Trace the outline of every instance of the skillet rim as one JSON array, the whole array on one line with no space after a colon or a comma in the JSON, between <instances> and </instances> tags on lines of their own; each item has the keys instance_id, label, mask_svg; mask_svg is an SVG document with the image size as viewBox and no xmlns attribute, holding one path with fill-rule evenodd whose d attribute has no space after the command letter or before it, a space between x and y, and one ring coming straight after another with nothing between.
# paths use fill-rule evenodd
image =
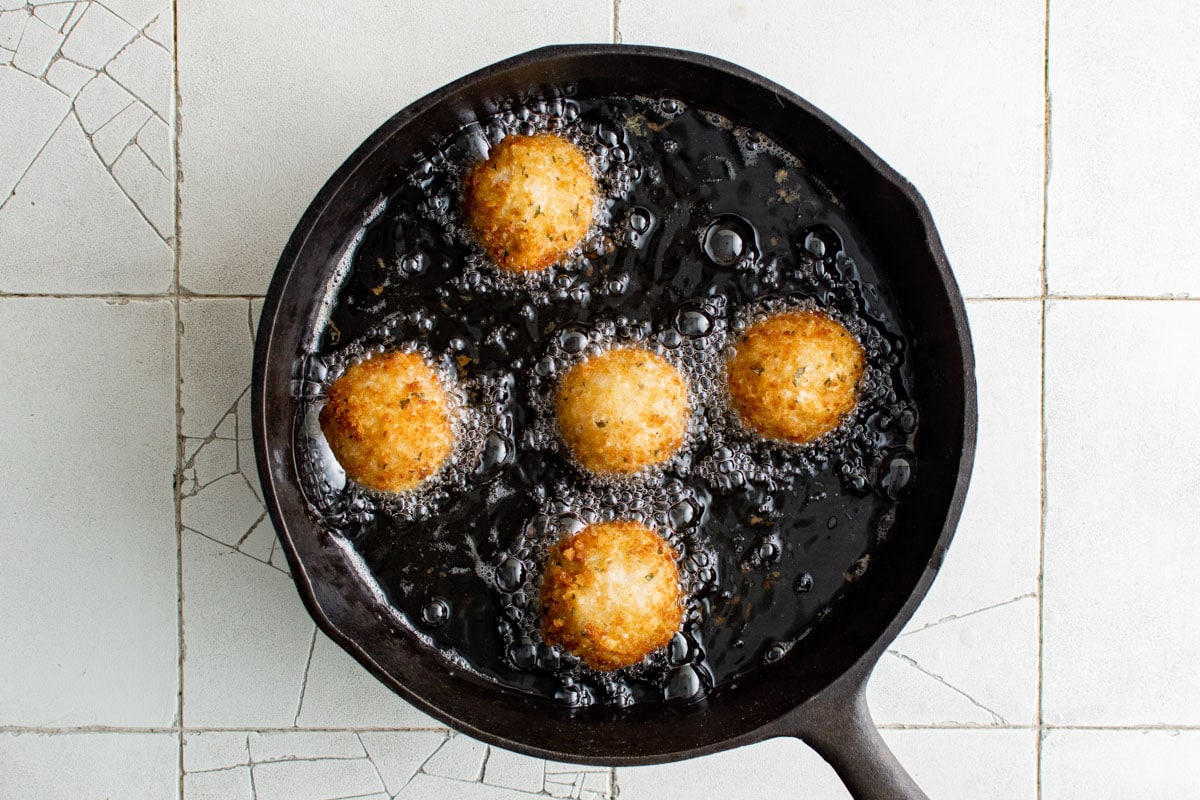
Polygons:
<instances>
[{"instance_id":1,"label":"skillet rim","mask_svg":"<svg viewBox=\"0 0 1200 800\"><path fill-rule=\"evenodd\" d=\"M850 683L859 692L881 654L915 612L939 570L961 514L974 461L977 425L977 402L973 352L965 305L926 203L914 186L843 126L787 88L736 64L705 54L671 48L617 44L578 44L542 46L481 68L428 93L393 115L371 134L330 177L307 208L285 246L264 299L254 351L251 404L255 454L264 502L281 543L302 601L319 628L389 688L423 712L482 741L536 757L609 766L657 764L708 754L781 735L795 735L796 722L816 697ZM899 609L855 661L807 698L779 710L772 720L733 735L718 736L701 745L653 752L635 748L620 754L598 755L535 745L502 736L441 708L394 677L328 615L317 597L317 588L297 553L288 522L284 518L270 464L267 439L266 378L282 299L298 258L308 244L315 225L364 162L402 128L454 94L493 75L527 67L558 57L605 57L643 56L668 59L724 73L772 92L781 104L786 100L814 118L901 194L920 222L939 283L944 290L962 362L953 364L962 376L963 433L955 479L940 532L927 564Z\"/></svg>"}]
</instances>

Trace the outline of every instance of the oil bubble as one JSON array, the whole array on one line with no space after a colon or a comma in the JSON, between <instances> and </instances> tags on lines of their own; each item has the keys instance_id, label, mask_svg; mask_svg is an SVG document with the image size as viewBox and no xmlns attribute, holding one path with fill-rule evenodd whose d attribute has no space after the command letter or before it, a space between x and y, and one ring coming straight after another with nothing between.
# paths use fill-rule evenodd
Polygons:
<instances>
[{"instance_id":1,"label":"oil bubble","mask_svg":"<svg viewBox=\"0 0 1200 800\"><path fill-rule=\"evenodd\" d=\"M516 558L509 556L496 568L495 577L497 585L502 591L511 592L520 587L524 579L525 569L523 562Z\"/></svg>"},{"instance_id":2,"label":"oil bubble","mask_svg":"<svg viewBox=\"0 0 1200 800\"><path fill-rule=\"evenodd\" d=\"M768 647L763 656L763 660L764 664L771 664L779 661L790 651L790 645L783 643L777 642Z\"/></svg>"},{"instance_id":3,"label":"oil bubble","mask_svg":"<svg viewBox=\"0 0 1200 800\"><path fill-rule=\"evenodd\" d=\"M826 225L816 225L808 227L804 233L803 246L805 251L815 259L824 259L835 255L842 250L842 244L839 236L832 228Z\"/></svg>"},{"instance_id":4,"label":"oil bubble","mask_svg":"<svg viewBox=\"0 0 1200 800\"><path fill-rule=\"evenodd\" d=\"M538 647L537 660L537 666L542 669L551 672L555 672L560 668L561 658L561 653L557 647L543 644Z\"/></svg>"},{"instance_id":5,"label":"oil bubble","mask_svg":"<svg viewBox=\"0 0 1200 800\"><path fill-rule=\"evenodd\" d=\"M688 637L682 632L677 632L673 637L667 648L667 657L670 663L674 665L681 665L686 663L691 659L693 650L692 644Z\"/></svg>"},{"instance_id":6,"label":"oil bubble","mask_svg":"<svg viewBox=\"0 0 1200 800\"><path fill-rule=\"evenodd\" d=\"M523 638L515 641L510 646L508 652L509 658L514 665L519 669L528 670L536 666L537 660L537 647L529 638Z\"/></svg>"},{"instance_id":7,"label":"oil bubble","mask_svg":"<svg viewBox=\"0 0 1200 800\"><path fill-rule=\"evenodd\" d=\"M435 596L431 598L422 606L421 613L421 619L424 624L429 627L434 628L442 626L450 619L451 611L451 607L448 601L443 598Z\"/></svg>"},{"instance_id":8,"label":"oil bubble","mask_svg":"<svg viewBox=\"0 0 1200 800\"><path fill-rule=\"evenodd\" d=\"M911 483L914 473L914 458L912 454L905 450L891 452L885 457L879 468L878 475L878 482L881 489L886 496L893 500L899 499L905 492Z\"/></svg>"},{"instance_id":9,"label":"oil bubble","mask_svg":"<svg viewBox=\"0 0 1200 800\"><path fill-rule=\"evenodd\" d=\"M676 313L674 322L676 330L683 335L690 338L696 338L704 336L712 329L713 321L707 314L697 308L683 308Z\"/></svg>"},{"instance_id":10,"label":"oil bubble","mask_svg":"<svg viewBox=\"0 0 1200 800\"><path fill-rule=\"evenodd\" d=\"M690 701L698 698L704 690L704 684L696 668L691 665L685 665L676 668L670 673L663 691L664 700L677 702Z\"/></svg>"},{"instance_id":11,"label":"oil bubble","mask_svg":"<svg viewBox=\"0 0 1200 800\"><path fill-rule=\"evenodd\" d=\"M757 257L757 234L751 223L738 215L724 214L715 218L708 226L702 235L702 246L706 255L717 265L727 267L735 265L744 259Z\"/></svg>"},{"instance_id":12,"label":"oil bubble","mask_svg":"<svg viewBox=\"0 0 1200 800\"><path fill-rule=\"evenodd\" d=\"M793 586L794 591L798 593L807 593L813 588L814 582L813 576L807 572L802 572L795 580Z\"/></svg>"}]
</instances>

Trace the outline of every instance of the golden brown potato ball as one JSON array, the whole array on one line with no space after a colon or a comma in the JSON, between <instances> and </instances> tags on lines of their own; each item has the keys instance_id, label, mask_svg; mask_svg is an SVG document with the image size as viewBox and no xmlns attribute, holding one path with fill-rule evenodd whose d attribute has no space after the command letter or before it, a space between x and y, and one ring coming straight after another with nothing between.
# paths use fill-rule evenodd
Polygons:
<instances>
[{"instance_id":1,"label":"golden brown potato ball","mask_svg":"<svg viewBox=\"0 0 1200 800\"><path fill-rule=\"evenodd\" d=\"M561 380L557 394L557 416L563 439L581 466L596 473L624 475L668 460L683 444L690 414L686 382L678 369L663 357L641 347L618 347L588 358L572 367Z\"/></svg>"},{"instance_id":2,"label":"golden brown potato ball","mask_svg":"<svg viewBox=\"0 0 1200 800\"><path fill-rule=\"evenodd\" d=\"M659 534L641 523L626 520L592 524L551 548L540 590L541 628L545 641L566 648L591 668L606 671L636 664L646 655L668 643L679 628L683 609L675 550Z\"/></svg>"},{"instance_id":3,"label":"golden brown potato ball","mask_svg":"<svg viewBox=\"0 0 1200 800\"><path fill-rule=\"evenodd\" d=\"M509 136L493 149L488 159L476 165L468 175L465 186L465 206L468 223L492 259L503 269L521 273L542 270L554 264L584 239L591 224L597 195L596 181L582 151L569 141L552 133L532 136Z\"/></svg>"},{"instance_id":4,"label":"golden brown potato ball","mask_svg":"<svg viewBox=\"0 0 1200 800\"><path fill-rule=\"evenodd\" d=\"M442 468L454 448L455 436L449 397L434 368L418 353L390 352L351 366L328 389L328 401L319 415L321 427L334 454L350 478L362 485L382 491L399 492L415 488Z\"/></svg>"},{"instance_id":5,"label":"golden brown potato ball","mask_svg":"<svg viewBox=\"0 0 1200 800\"><path fill-rule=\"evenodd\" d=\"M744 425L766 438L796 443L809 442L832 430L856 406L857 384L864 370L864 353L860 344L846 328L826 315L815 311L789 311L772 315L748 328L727 359L728 381L731 399Z\"/></svg>"}]
</instances>

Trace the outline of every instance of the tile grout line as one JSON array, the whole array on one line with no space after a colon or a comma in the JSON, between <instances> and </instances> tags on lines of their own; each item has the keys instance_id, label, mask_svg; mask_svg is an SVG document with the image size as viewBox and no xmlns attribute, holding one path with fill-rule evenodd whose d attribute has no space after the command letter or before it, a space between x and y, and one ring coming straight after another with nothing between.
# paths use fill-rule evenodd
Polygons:
<instances>
[{"instance_id":1,"label":"tile grout line","mask_svg":"<svg viewBox=\"0 0 1200 800\"><path fill-rule=\"evenodd\" d=\"M1047 524L1047 419L1046 415L1047 315L1049 293L1048 270L1048 214L1051 159L1051 104L1049 78L1050 74L1050 0L1045 0L1043 38L1043 96L1044 108L1043 127L1042 246L1040 270L1041 283L1040 346L1040 458L1039 494L1040 506L1037 593L1037 630L1038 634L1036 695L1035 792L1036 800L1041 800L1043 796L1042 776L1043 744L1046 730L1045 726L1043 698L1044 673L1045 567L1045 541Z\"/></svg>"},{"instance_id":2,"label":"tile grout line","mask_svg":"<svg viewBox=\"0 0 1200 800\"><path fill-rule=\"evenodd\" d=\"M0 734L23 735L140 734L199 734L224 733L300 734L369 733L451 733L452 729L445 727L397 727L375 726L342 727L216 726L193 726L182 728L177 725L162 727L87 725L70 726L0 725ZM1200 734L1200 724L1145 723L1141 724L1053 724L927 723L881 723L876 726L881 730L929 731L1100 731L1133 732L1183 732Z\"/></svg>"},{"instance_id":3,"label":"tile grout line","mask_svg":"<svg viewBox=\"0 0 1200 800\"><path fill-rule=\"evenodd\" d=\"M266 296L262 294L230 294L200 293L181 290L178 294L173 291L162 293L110 293L88 292L63 293L25 292L0 292L0 299L91 299L115 302L144 302L184 300L262 300ZM1200 295L1080 295L1046 292L1033 295L989 296L964 296L964 302L976 303L995 302L999 303L1052 301L1059 302L1159 302L1176 303L1200 302Z\"/></svg>"},{"instance_id":4,"label":"tile grout line","mask_svg":"<svg viewBox=\"0 0 1200 800\"><path fill-rule=\"evenodd\" d=\"M183 609L184 595L183 591L182 476L184 459L182 429L183 414L182 403L182 322L180 268L181 242L181 222L180 181L181 170L180 147L180 125L181 111L179 69L179 27L178 0L171 0L172 42L173 159L174 242L173 247L173 306L175 314L175 329L174 334L176 369L175 393L176 411L176 463L174 487L176 534L178 685L177 725L178 729L177 782L176 787L178 800L184 800L184 665L185 651Z\"/></svg>"},{"instance_id":5,"label":"tile grout line","mask_svg":"<svg viewBox=\"0 0 1200 800\"><path fill-rule=\"evenodd\" d=\"M612 27L611 36L613 45L621 42L619 26L620 16L620 0L613 0L612 5Z\"/></svg>"}]
</instances>

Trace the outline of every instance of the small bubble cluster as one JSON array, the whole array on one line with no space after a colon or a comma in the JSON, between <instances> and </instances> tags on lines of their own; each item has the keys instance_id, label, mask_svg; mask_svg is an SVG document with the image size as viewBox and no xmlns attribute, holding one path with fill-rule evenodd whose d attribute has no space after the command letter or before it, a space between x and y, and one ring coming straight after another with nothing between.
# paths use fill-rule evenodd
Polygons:
<instances>
[{"instance_id":1,"label":"small bubble cluster","mask_svg":"<svg viewBox=\"0 0 1200 800\"><path fill-rule=\"evenodd\" d=\"M554 499L528 521L526 525L493 560L492 584L500 596L502 615L498 628L504 643L504 657L514 670L544 672L561 683L555 698L567 705L579 708L600 699L619 706L626 704L647 685L667 687L673 682L671 676L685 668L696 675L707 674L704 650L697 632L704 615L701 598L715 588L718 578L711 549L698 528L704 513L703 501L680 480L668 479L656 485L581 489L579 484L563 483L550 493ZM538 623L539 588L547 551L555 542L592 524L629 519L649 526L662 534L676 552L682 587L687 601L681 629L666 649L649 655L641 664L605 673L590 669L568 651L544 642ZM685 696L693 698L712 687L710 677Z\"/></svg>"},{"instance_id":2,"label":"small bubble cluster","mask_svg":"<svg viewBox=\"0 0 1200 800\"><path fill-rule=\"evenodd\" d=\"M565 86L559 94L509 103L433 143L398 176L395 192L373 202L336 271L293 385L303 408L296 425L296 448L305 494L324 523L356 551L382 596L418 637L454 663L505 685L574 708L652 701L692 703L746 671L786 659L845 589L867 574L873 546L897 534L897 505L920 477L914 443L920 417L906 385L906 341L856 232L824 185L798 158L761 133L671 98L579 98ZM548 547L594 522L638 520L660 532L675 548L687 604L681 628L668 645L633 667L597 673L564 649L543 642L539 627L539 588ZM371 492L349 481L321 436L318 414L329 384L353 361L395 348L415 348L435 365L454 399L459 428L452 461L426 487L397 496ZM584 150L603 194L587 239L563 261L541 273L514 276L496 269L464 225L459 184L468 170L508 135L561 134ZM765 441L740 424L726 389L725 359L747 326L773 312L817 308L850 329L867 354L858 405L833 432L804 446ZM687 383L691 411L684 446L665 462L623 478L591 474L574 462L557 429L554 396L564 374L585 359L623 345L646 348L676 366Z\"/></svg>"}]
</instances>

